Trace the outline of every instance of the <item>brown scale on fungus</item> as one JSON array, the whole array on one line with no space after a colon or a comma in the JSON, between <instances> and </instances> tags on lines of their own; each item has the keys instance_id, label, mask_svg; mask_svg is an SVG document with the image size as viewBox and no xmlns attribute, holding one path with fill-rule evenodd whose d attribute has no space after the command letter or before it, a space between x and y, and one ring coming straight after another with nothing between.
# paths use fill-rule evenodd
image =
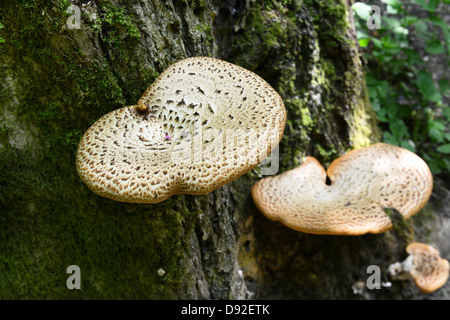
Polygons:
<instances>
[{"instance_id":1,"label":"brown scale on fungus","mask_svg":"<svg viewBox=\"0 0 450 320\"><path fill-rule=\"evenodd\" d=\"M308 233L322 234L359 235L367 233L381 233L392 229L392 223L383 208L395 208L406 220L418 212L427 202L432 192L433 182L431 173L426 163L419 157L406 149L382 143L378 143L368 147L351 151L334 161L326 171L314 157L306 157L301 166L277 176L264 178L252 187L252 196L255 204L266 217L272 220L279 221L292 229ZM327 176L332 183L327 185ZM408 192L401 192L404 187Z\"/></svg>"},{"instance_id":2,"label":"brown scale on fungus","mask_svg":"<svg viewBox=\"0 0 450 320\"><path fill-rule=\"evenodd\" d=\"M281 139L286 121L286 112L282 99L270 85L257 75L239 66L220 60L204 57L196 57L179 61L166 69L144 93L136 105L122 108L106 114L90 127L83 136L78 146L76 164L78 173L84 183L97 194L118 201L141 203L155 203L160 202L175 194L205 194L241 176L256 166L276 147ZM227 144L228 130L234 130L239 137L252 138L251 143ZM223 157L210 157L210 150L223 150ZM108 172L108 183L98 178ZM249 133L241 129L242 122L249 128ZM231 158L235 159L234 164L226 161ZM116 186L113 181L124 182ZM151 175L141 175L147 171ZM238 81L241 87L234 86ZM254 139L256 131L258 138Z\"/></svg>"}]
</instances>

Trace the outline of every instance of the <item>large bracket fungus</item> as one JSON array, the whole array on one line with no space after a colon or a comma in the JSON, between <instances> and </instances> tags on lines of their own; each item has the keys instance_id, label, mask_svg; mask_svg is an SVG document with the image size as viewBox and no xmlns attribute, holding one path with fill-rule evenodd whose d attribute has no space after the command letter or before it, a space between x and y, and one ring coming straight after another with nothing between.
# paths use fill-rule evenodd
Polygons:
<instances>
[{"instance_id":1,"label":"large bracket fungus","mask_svg":"<svg viewBox=\"0 0 450 320\"><path fill-rule=\"evenodd\" d=\"M278 144L282 136L286 120L286 111L281 97L266 81L252 72L236 65L213 58L195 57L182 60L168 67L144 93L136 105L122 108L109 113L98 120L85 132L78 146L76 164L78 173L85 184L97 194L117 201L141 203L155 203L160 202L175 194L205 194L241 176L259 164Z\"/></svg>"},{"instance_id":2,"label":"large bracket fungus","mask_svg":"<svg viewBox=\"0 0 450 320\"><path fill-rule=\"evenodd\" d=\"M378 143L368 147L351 151L334 161L326 171L314 157L306 157L301 166L276 176L263 178L252 187L252 196L256 205L264 215L270 219L278 221L295 230L316 234L360 235L367 233L382 233L392 228L392 223L382 208L395 208L406 220L419 211L427 202L431 194L433 182L431 173L426 163L419 157L406 149L382 143ZM326 184L327 174L332 184Z\"/></svg>"},{"instance_id":3,"label":"large bracket fungus","mask_svg":"<svg viewBox=\"0 0 450 320\"><path fill-rule=\"evenodd\" d=\"M442 287L448 281L450 267L449 262L441 257L439 251L427 244L414 242L408 245L406 250L409 255L404 261L391 264L388 269L390 277L394 280L403 280L412 279L420 290L424 293L430 293Z\"/></svg>"}]
</instances>

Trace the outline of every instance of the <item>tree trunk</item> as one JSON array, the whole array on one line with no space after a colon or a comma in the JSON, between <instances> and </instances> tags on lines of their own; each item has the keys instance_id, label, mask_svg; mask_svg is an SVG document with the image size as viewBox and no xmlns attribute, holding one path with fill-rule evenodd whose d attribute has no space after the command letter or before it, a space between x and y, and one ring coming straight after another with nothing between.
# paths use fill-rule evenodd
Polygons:
<instances>
[{"instance_id":1,"label":"tree trunk","mask_svg":"<svg viewBox=\"0 0 450 320\"><path fill-rule=\"evenodd\" d=\"M383 234L358 236L320 236L297 232L265 218L253 204L249 190L261 177L261 166L209 194L201 196L179 195L155 205L120 203L100 197L90 191L77 176L75 162L77 144L84 131L101 116L115 109L136 103L142 93L165 68L180 59L192 56L210 56L233 62L259 74L279 92L285 103L288 118L284 135L279 147L279 174L298 165L304 156L312 155L325 165L350 149L378 142L381 136L366 93L363 68L352 24L350 4L345 1L206 0L140 1L105 0L85 1L9 1L0 7L1 36L6 41L0 44L1 77L0 184L0 299L327 299L393 299L423 297L412 283L393 283L392 287L370 290L366 286L360 295L351 290L355 283L366 283L368 265L379 265L383 282L389 281L386 275L388 265L405 257L404 247L410 242L443 239L448 231L433 236L432 232L449 219L449 214L436 216L437 201L408 221L395 221L394 229ZM66 270L71 265L79 266L81 273L81 289L69 290L65 282L70 275ZM444 290L432 294L436 299L445 297Z\"/></svg>"}]
</instances>

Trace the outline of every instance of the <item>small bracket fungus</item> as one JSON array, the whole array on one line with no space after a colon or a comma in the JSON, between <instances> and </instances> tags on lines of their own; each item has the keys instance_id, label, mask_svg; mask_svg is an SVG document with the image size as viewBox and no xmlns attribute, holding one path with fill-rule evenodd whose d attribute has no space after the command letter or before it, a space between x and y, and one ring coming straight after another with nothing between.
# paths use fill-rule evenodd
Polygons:
<instances>
[{"instance_id":1,"label":"small bracket fungus","mask_svg":"<svg viewBox=\"0 0 450 320\"><path fill-rule=\"evenodd\" d=\"M388 270L389 274L393 280L402 280L413 279L417 287L424 293L430 293L442 287L447 281L449 274L449 262L446 260L441 258L438 250L426 244L420 243L412 243L407 246L406 250L409 255L403 262L397 262L389 266Z\"/></svg>"},{"instance_id":2,"label":"small bracket fungus","mask_svg":"<svg viewBox=\"0 0 450 320\"><path fill-rule=\"evenodd\" d=\"M236 65L212 58L196 57L179 61L166 69L144 93L136 105L122 108L109 113L98 120L85 132L78 146L76 162L77 171L83 182L97 194L118 201L140 203L155 203L160 202L175 194L189 194L196 195L208 193L248 172L268 156L281 140L286 120L286 112L282 99L274 89L260 77L252 72Z\"/></svg>"},{"instance_id":3,"label":"small bracket fungus","mask_svg":"<svg viewBox=\"0 0 450 320\"><path fill-rule=\"evenodd\" d=\"M368 147L351 151L334 161L326 171L314 157L306 157L301 166L276 176L264 178L252 187L252 196L256 205L265 216L272 220L279 221L292 229L308 233L319 234L359 235L367 233L382 233L392 228L392 223L382 208L395 208L406 219L418 212L428 202L433 186L432 175L426 163L419 157L406 149L382 143L378 143ZM327 174L332 184L326 184Z\"/></svg>"}]
</instances>

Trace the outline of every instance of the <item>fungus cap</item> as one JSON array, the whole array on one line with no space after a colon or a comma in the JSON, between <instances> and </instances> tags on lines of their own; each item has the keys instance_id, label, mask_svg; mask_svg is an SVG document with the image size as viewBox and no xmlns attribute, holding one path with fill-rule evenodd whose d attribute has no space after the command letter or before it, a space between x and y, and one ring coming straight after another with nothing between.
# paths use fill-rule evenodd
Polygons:
<instances>
[{"instance_id":1,"label":"fungus cap","mask_svg":"<svg viewBox=\"0 0 450 320\"><path fill-rule=\"evenodd\" d=\"M433 183L431 172L425 162L419 157L406 149L382 143L378 143L367 147L351 151L332 162L327 172L314 157L306 157L301 166L279 175L262 179L252 187L252 196L256 205L267 218L278 221L295 230L316 234L358 235L368 233L382 233L392 228L392 223L382 208L395 208L406 219L418 212L427 202L431 194ZM327 173L332 185L326 185Z\"/></svg>"},{"instance_id":2,"label":"fungus cap","mask_svg":"<svg viewBox=\"0 0 450 320\"><path fill-rule=\"evenodd\" d=\"M429 245L422 243L412 243L407 246L406 251L414 257L413 262L413 267L410 271L410 274L418 288L424 293L429 293L434 291L443 286L448 279L449 273L449 262L441 257L439 251Z\"/></svg>"},{"instance_id":3,"label":"fungus cap","mask_svg":"<svg viewBox=\"0 0 450 320\"><path fill-rule=\"evenodd\" d=\"M135 106L129 106L111 112L102 117L85 132L78 146L76 162L77 171L84 183L97 194L118 201L142 203L159 203L174 194L191 194L195 195L208 193L248 172L264 159L274 149L281 139L286 121L286 113L282 99L268 83L252 72L236 65L213 58L197 57L182 60L168 67L144 93Z\"/></svg>"}]
</instances>

